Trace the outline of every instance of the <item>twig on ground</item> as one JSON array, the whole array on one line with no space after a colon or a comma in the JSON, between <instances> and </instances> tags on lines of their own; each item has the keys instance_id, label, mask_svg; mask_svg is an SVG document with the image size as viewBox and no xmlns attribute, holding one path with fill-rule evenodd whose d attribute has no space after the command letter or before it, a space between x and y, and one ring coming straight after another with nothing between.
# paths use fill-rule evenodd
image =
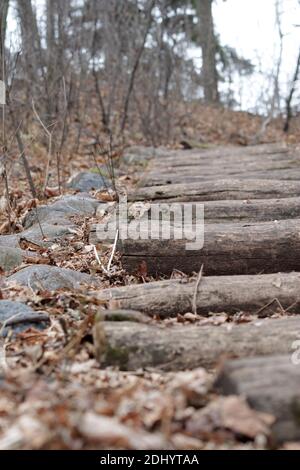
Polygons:
<instances>
[{"instance_id":1,"label":"twig on ground","mask_svg":"<svg viewBox=\"0 0 300 470\"><path fill-rule=\"evenodd\" d=\"M112 251L107 268L107 271L110 272L111 267L112 263L116 250L118 240L119 236L119 231L117 228L116 234Z\"/></svg>"},{"instance_id":2,"label":"twig on ground","mask_svg":"<svg viewBox=\"0 0 300 470\"><path fill-rule=\"evenodd\" d=\"M37 111L33 99L32 101L32 105L33 111L38 121L42 127L49 140L48 149L48 155L47 160L46 171L45 180L43 188L43 193L45 193L46 187L47 187L50 175L50 166L52 154L52 138L54 129L56 125L56 123L52 124L48 127L53 127L53 129L51 133L49 130L43 122L39 115Z\"/></svg>"},{"instance_id":3,"label":"twig on ground","mask_svg":"<svg viewBox=\"0 0 300 470\"><path fill-rule=\"evenodd\" d=\"M286 311L283 307L280 302L277 298L274 298L264 306L258 310L255 314L255 315L259 316L263 311L269 307L274 303L277 303L278 307L279 306L282 313L283 314L287 313L286 312ZM291 308L290 306L289 308Z\"/></svg>"},{"instance_id":4,"label":"twig on ground","mask_svg":"<svg viewBox=\"0 0 300 470\"><path fill-rule=\"evenodd\" d=\"M105 178L102 173L102 171L97 161L95 148L94 148L92 153L94 162L97 168L97 170L99 173L102 179L105 189L108 191L109 188L108 188Z\"/></svg>"},{"instance_id":5,"label":"twig on ground","mask_svg":"<svg viewBox=\"0 0 300 470\"><path fill-rule=\"evenodd\" d=\"M9 190L9 186L8 177L6 169L6 164L4 159L4 167L2 176L4 181L6 198L7 202L7 211L9 227L9 234L13 233L12 232L12 228L11 211L10 197Z\"/></svg>"},{"instance_id":6,"label":"twig on ground","mask_svg":"<svg viewBox=\"0 0 300 470\"><path fill-rule=\"evenodd\" d=\"M18 318L23 314L19 313L18 313L7 319L2 323L0 331L0 339L2 335L4 330L9 322L10 322L17 319Z\"/></svg>"},{"instance_id":7,"label":"twig on ground","mask_svg":"<svg viewBox=\"0 0 300 470\"><path fill-rule=\"evenodd\" d=\"M92 245L95 257L99 265L104 272L105 274L109 275L109 273L101 261L98 254L97 249L95 245Z\"/></svg>"}]
</instances>

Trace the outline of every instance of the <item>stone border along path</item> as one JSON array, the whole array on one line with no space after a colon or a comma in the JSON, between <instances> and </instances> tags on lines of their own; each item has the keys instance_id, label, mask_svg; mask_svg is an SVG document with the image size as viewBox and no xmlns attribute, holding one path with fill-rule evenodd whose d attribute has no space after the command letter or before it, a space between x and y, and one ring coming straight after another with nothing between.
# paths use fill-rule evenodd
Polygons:
<instances>
[{"instance_id":1,"label":"stone border along path","mask_svg":"<svg viewBox=\"0 0 300 470\"><path fill-rule=\"evenodd\" d=\"M139 166L141 184L127 196L131 203L166 202L204 202L206 218L204 250L198 253L192 251L188 257L183 250L183 242L137 241L124 241L118 245L126 271L169 276L174 269L189 274L198 273L203 265L202 277L160 281L92 292L106 308L96 318L93 334L100 367L115 366L125 370L153 367L166 371L177 371L202 366L213 369L224 361L214 385L217 393L243 395L254 408L274 415L273 436L280 441L300 439L299 403L300 365L297 364L300 329L300 320L297 316L300 306L300 186L298 179L300 166L300 154L281 145L273 144L253 147L182 151L157 149L155 156L151 149L135 148L127 152L124 161ZM70 217L75 215L94 216L100 203L87 193L90 189L103 189L104 179L85 173L81 179L77 174L72 183L80 184L79 195L62 197L50 205L38 208L39 218L48 241L43 240L33 212L28 214L24 221L24 232L18 235L0 236L0 266L5 272L19 266L30 253L21 250L19 244L21 239L43 246L59 240L66 240L75 227ZM43 288L76 290L80 284L97 286L97 278L81 273L46 265L27 266L9 277L8 281L30 286L33 290ZM49 325L48 316L41 312L34 312L26 305L11 301L1 301L0 308L1 335L5 335L8 327L17 333L34 324L43 329ZM198 319L211 313L255 315L253 320L245 324L227 323L218 326L208 323L180 324L173 320L168 323L153 321L155 317L165 319L191 313ZM96 228L91 227L90 242L97 243ZM279 318L270 318L275 312Z\"/></svg>"},{"instance_id":2,"label":"stone border along path","mask_svg":"<svg viewBox=\"0 0 300 470\"><path fill-rule=\"evenodd\" d=\"M25 230L19 234L0 236L0 268L7 275L6 282L30 287L33 291L40 290L46 290L53 291L61 289L76 290L80 285L97 286L98 282L96 278L87 274L52 266L40 264L21 267L27 261L34 262L35 252L20 249L19 243L23 242L43 247L50 246L58 242L67 243L70 236L74 236L75 226L71 218L75 216L95 216L98 207L103 204L86 193L82 193L74 196L63 196L50 205L38 207L36 211L29 211L23 222ZM31 326L42 329L49 326L49 316L43 312L34 312L31 308L24 304L12 301L0 301L0 336L5 336L10 328L15 334L24 331ZM46 240L44 239L37 221L37 212ZM9 276L9 271L20 268L16 272ZM99 189L103 189L101 177L99 181ZM85 176L85 181L90 181ZM91 178L94 182L94 174Z\"/></svg>"}]
</instances>

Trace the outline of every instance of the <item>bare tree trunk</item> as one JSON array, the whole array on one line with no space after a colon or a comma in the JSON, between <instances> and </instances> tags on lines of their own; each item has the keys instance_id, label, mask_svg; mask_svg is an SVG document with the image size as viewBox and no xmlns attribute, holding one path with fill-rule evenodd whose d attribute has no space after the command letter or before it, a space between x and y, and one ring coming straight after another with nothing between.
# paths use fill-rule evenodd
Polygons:
<instances>
[{"instance_id":1,"label":"bare tree trunk","mask_svg":"<svg viewBox=\"0 0 300 470\"><path fill-rule=\"evenodd\" d=\"M286 118L284 126L284 132L288 132L289 130L290 125L290 121L292 117L292 102L294 94L296 90L296 86L298 79L300 68L300 50L299 52L297 62L292 82L290 91L288 96L286 100Z\"/></svg>"},{"instance_id":2,"label":"bare tree trunk","mask_svg":"<svg viewBox=\"0 0 300 470\"><path fill-rule=\"evenodd\" d=\"M99 81L98 72L97 72L95 63L96 61L95 56L96 58L96 52L97 30L97 24L98 18L95 18L94 23L94 30L92 44L92 59L93 65L92 70L94 81L95 86L95 90L98 100L100 108L101 116L102 123L105 131L109 133L110 129L109 128L109 122L110 118L109 114L106 109Z\"/></svg>"},{"instance_id":3,"label":"bare tree trunk","mask_svg":"<svg viewBox=\"0 0 300 470\"><path fill-rule=\"evenodd\" d=\"M47 107L48 115L49 120L54 117L55 111L55 101L52 95L53 90L52 90L56 65L55 42L55 8L56 6L54 0L47 0L46 8L47 20L46 36L47 38L47 86L49 90L48 103Z\"/></svg>"},{"instance_id":4,"label":"bare tree trunk","mask_svg":"<svg viewBox=\"0 0 300 470\"><path fill-rule=\"evenodd\" d=\"M4 76L5 72L4 67L5 41L6 33L7 22L7 18L9 5L9 0L0 0L0 79L4 81L5 81L5 77Z\"/></svg>"},{"instance_id":5,"label":"bare tree trunk","mask_svg":"<svg viewBox=\"0 0 300 470\"><path fill-rule=\"evenodd\" d=\"M147 17L147 22L143 39L142 43L137 53L133 68L131 74L128 88L127 93L125 98L123 115L121 123L121 132L124 132L127 121L129 104L134 85L136 75L142 55L145 48L146 41L147 39L152 22L152 12L156 4L156 0L151 0L148 10Z\"/></svg>"},{"instance_id":6,"label":"bare tree trunk","mask_svg":"<svg viewBox=\"0 0 300 470\"><path fill-rule=\"evenodd\" d=\"M197 0L196 5L200 29L200 40L202 52L203 65L202 66L202 73L204 92L204 98L206 102L211 103L219 102L218 81L218 77L216 65L216 51L217 47L214 28L212 9L212 0Z\"/></svg>"},{"instance_id":7,"label":"bare tree trunk","mask_svg":"<svg viewBox=\"0 0 300 470\"><path fill-rule=\"evenodd\" d=\"M281 19L280 4L280 0L276 0L275 6L276 14L276 23L278 31L279 41L279 56L276 65L273 78L274 88L273 95L271 99L270 108L268 114L262 123L261 127L257 133L252 138L249 143L255 145L260 143L269 125L273 121L276 106L276 102L280 110L280 78L282 62L283 52L283 44L284 36L282 28Z\"/></svg>"},{"instance_id":8,"label":"bare tree trunk","mask_svg":"<svg viewBox=\"0 0 300 470\"><path fill-rule=\"evenodd\" d=\"M17 11L20 19L21 29L23 54L25 59L26 69L28 74L29 86L32 90L33 86L38 83L38 72L42 65L41 62L41 42L37 22L36 15L32 5L31 0L17 0Z\"/></svg>"},{"instance_id":9,"label":"bare tree trunk","mask_svg":"<svg viewBox=\"0 0 300 470\"><path fill-rule=\"evenodd\" d=\"M25 146L24 145L19 127L19 125L16 120L14 113L13 109L12 111L10 100L8 98L8 104L13 125L16 130L15 132L16 134L17 143L19 148L21 161L22 161L25 171L27 180L29 185L32 196L34 199L38 197L35 187L31 172L29 163L26 154Z\"/></svg>"}]
</instances>

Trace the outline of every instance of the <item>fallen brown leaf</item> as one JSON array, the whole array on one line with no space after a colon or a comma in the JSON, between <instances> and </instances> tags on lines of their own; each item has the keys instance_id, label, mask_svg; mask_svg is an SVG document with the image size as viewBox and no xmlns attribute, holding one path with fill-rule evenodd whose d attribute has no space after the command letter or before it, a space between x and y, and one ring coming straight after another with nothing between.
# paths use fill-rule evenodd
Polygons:
<instances>
[{"instance_id":1,"label":"fallen brown leaf","mask_svg":"<svg viewBox=\"0 0 300 470\"><path fill-rule=\"evenodd\" d=\"M108 445L113 446L117 445L123 448L138 450L157 449L163 449L166 444L162 436L141 431L137 432L131 428L120 423L117 419L98 415L92 412L87 412L80 420L78 424L78 431L86 438L106 446Z\"/></svg>"},{"instance_id":2,"label":"fallen brown leaf","mask_svg":"<svg viewBox=\"0 0 300 470\"><path fill-rule=\"evenodd\" d=\"M221 429L226 429L231 431L235 434L242 435L252 440L259 435L269 436L270 432L270 426L274 423L275 418L269 414L258 412L250 408L246 400L242 397L230 396L219 398L200 411L195 414L190 421L187 426L189 433L197 436L215 431Z\"/></svg>"}]
</instances>

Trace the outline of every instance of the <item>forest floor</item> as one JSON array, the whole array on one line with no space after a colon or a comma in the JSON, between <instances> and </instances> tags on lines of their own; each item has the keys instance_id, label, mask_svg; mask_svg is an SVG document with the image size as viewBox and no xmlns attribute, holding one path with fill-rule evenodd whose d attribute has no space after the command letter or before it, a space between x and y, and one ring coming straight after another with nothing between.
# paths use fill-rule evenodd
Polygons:
<instances>
[{"instance_id":1,"label":"forest floor","mask_svg":"<svg viewBox=\"0 0 300 470\"><path fill-rule=\"evenodd\" d=\"M296 128L285 141L278 122L267 130L265 145L247 146L248 138L258 131L261 123L258 118L233 112L229 126L226 112L206 115L204 110L196 125L190 121L175 146L155 150L136 145L126 150L115 173L114 184L129 195L132 220L147 212L149 202L203 202L211 220L205 221L213 242L187 261L176 242L123 244L116 247L114 239L103 242L95 237L95 225L106 225L115 207L115 192L104 158L97 161L81 153L65 156L63 178L71 177L71 183L63 188L47 187L43 200L36 201L30 196L21 165L15 161L9 172L9 206L3 189L0 225L0 337L0 449L173 449L180 450L300 448L300 430L296 413L289 411L298 405L299 368L290 361L300 327L296 314L300 301L298 294L300 281L298 274L279 275L299 270L300 158ZM38 148L30 162L37 185L42 185L43 169L40 159L46 155ZM132 145L140 140L133 137Z\"/></svg>"}]
</instances>

